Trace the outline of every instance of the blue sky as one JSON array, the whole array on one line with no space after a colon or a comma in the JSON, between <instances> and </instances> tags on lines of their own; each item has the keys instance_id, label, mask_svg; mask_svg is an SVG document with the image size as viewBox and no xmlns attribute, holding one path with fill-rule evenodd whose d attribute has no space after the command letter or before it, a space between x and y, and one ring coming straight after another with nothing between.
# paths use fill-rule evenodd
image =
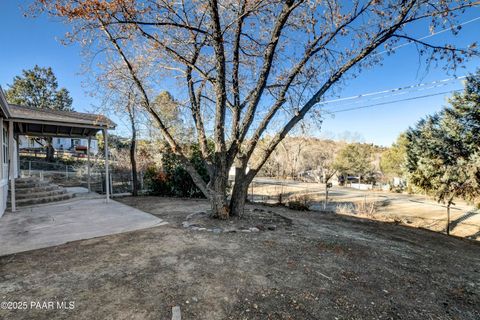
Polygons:
<instances>
[{"instance_id":1,"label":"blue sky","mask_svg":"<svg viewBox=\"0 0 480 320\"><path fill-rule=\"evenodd\" d=\"M59 41L69 29L60 22L44 16L34 19L24 17L22 7L26 1L0 1L0 38L2 42L0 49L0 85L5 89L14 76L20 74L22 69L32 68L35 64L52 67L57 76L60 86L68 89L73 97L75 111L89 111L94 110L99 101L89 96L87 91L91 89L85 82L87 76L80 74L83 60L78 45L63 46ZM365 142L371 142L382 145L390 145L399 134L424 116L439 110L445 105L448 94L342 113L338 113L333 116L326 116L320 135L327 137L339 137L346 131L360 134ZM349 96L449 78L453 75L432 66L427 72L420 64L415 46L408 46L398 50L397 54L385 58L383 65L370 70L366 70L357 78L348 82L341 92L341 96ZM459 36L453 39L448 32L429 39L440 43L451 42L462 46L478 40L478 32L480 25L480 19L464 26ZM461 81L451 81L446 85L436 89L389 98L393 100L426 94L435 93L461 88ZM364 99L355 103L332 105L326 108L333 111L354 106L368 105L376 101ZM456 75L460 76L474 71L480 67L480 62L478 58L467 63L466 68L457 70ZM476 8L467 12L460 18L461 22L480 17L480 9ZM429 30L415 30L415 35L419 37L427 35ZM383 101L389 101L386 97Z\"/></svg>"}]
</instances>

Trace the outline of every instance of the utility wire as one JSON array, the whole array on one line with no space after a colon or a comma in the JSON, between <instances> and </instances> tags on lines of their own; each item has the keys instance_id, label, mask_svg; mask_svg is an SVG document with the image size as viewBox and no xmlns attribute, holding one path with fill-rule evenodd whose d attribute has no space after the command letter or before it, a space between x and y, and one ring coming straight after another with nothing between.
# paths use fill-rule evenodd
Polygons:
<instances>
[{"instance_id":1,"label":"utility wire","mask_svg":"<svg viewBox=\"0 0 480 320\"><path fill-rule=\"evenodd\" d=\"M317 103L317 105L323 106L330 103L343 101L347 101L357 99L368 96L376 95L380 94L391 93L403 90L421 87L423 86L442 83L454 80L460 80L466 78L466 76L457 77L451 78L435 81L428 83L422 83L405 87L403 87L375 92L367 93L349 97L330 100ZM416 40L424 40L435 36L451 30L471 23L480 20L480 16L471 19L463 22L453 26L449 27L419 38ZM399 45L392 48L392 50L395 50L405 46L410 45L414 43L412 40L407 42ZM373 54L374 56L384 54L388 52L387 50ZM435 86L431 88L435 88ZM267 111L265 114L269 112Z\"/></svg>"},{"instance_id":2,"label":"utility wire","mask_svg":"<svg viewBox=\"0 0 480 320\"><path fill-rule=\"evenodd\" d=\"M463 89L459 89L457 90L446 91L438 93L419 96L409 98L401 99L385 102L373 104L357 107L347 108L335 111L330 111L328 112L332 114L344 112L351 111L368 108L384 105L392 104L400 102L407 101L415 100L424 98L452 93L459 92L463 91Z\"/></svg>"},{"instance_id":3,"label":"utility wire","mask_svg":"<svg viewBox=\"0 0 480 320\"><path fill-rule=\"evenodd\" d=\"M344 98L335 99L317 103L322 106L324 105L335 102L345 101L357 99L368 96L382 94L387 93L391 93L403 90L429 85L442 83L454 80L460 80L466 78L466 76L457 77L451 78L435 81L429 83L425 83L392 89L375 92L368 93ZM446 32L451 30L471 23L480 20L480 16L474 18L456 25L438 31L422 37L416 40L424 40ZM392 50L395 50L405 46L410 45L414 43L413 41L410 41L399 45L392 48ZM375 55L379 55L387 53L387 50L380 52L373 54Z\"/></svg>"},{"instance_id":4,"label":"utility wire","mask_svg":"<svg viewBox=\"0 0 480 320\"><path fill-rule=\"evenodd\" d=\"M466 76L459 76L461 77L456 77L440 80L433 81L431 82L412 85L396 88L361 94L347 97L341 98L325 101L318 103L321 106L332 103L336 102L340 102L358 99L371 96L388 93L394 93L400 91L417 88L421 88L423 90L428 89L432 89L439 86L433 86L429 88L422 88L422 87L430 85L441 85L448 82L455 80L460 80L466 78Z\"/></svg>"}]
</instances>

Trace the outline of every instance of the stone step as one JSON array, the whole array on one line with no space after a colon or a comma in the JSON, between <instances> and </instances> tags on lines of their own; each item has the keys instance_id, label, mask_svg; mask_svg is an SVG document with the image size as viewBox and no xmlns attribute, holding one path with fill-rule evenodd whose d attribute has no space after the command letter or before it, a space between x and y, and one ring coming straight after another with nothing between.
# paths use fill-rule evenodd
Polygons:
<instances>
[{"instance_id":1,"label":"stone step","mask_svg":"<svg viewBox=\"0 0 480 320\"><path fill-rule=\"evenodd\" d=\"M15 180L15 188L16 204L18 207L27 206L46 203L65 200L72 198L74 194L67 193L67 191L59 186L48 181L30 177L28 178L20 178ZM9 197L7 202L8 206L11 206L10 197ZM10 189L9 192L11 194Z\"/></svg>"},{"instance_id":2,"label":"stone step","mask_svg":"<svg viewBox=\"0 0 480 320\"><path fill-rule=\"evenodd\" d=\"M15 188L16 192L16 195L21 194L25 194L36 193L41 192L52 191L60 189L61 188L57 185L52 184L48 184L44 186L39 186L28 188ZM10 194L10 189L9 192Z\"/></svg>"},{"instance_id":3,"label":"stone step","mask_svg":"<svg viewBox=\"0 0 480 320\"><path fill-rule=\"evenodd\" d=\"M35 187L41 187L50 185L51 184L47 181L42 181L36 180L38 181L26 182L15 182L15 187L18 189L28 188Z\"/></svg>"},{"instance_id":4,"label":"stone step","mask_svg":"<svg viewBox=\"0 0 480 320\"><path fill-rule=\"evenodd\" d=\"M22 199L16 200L16 206L18 207L27 206L46 203L60 201L69 199L73 197L73 194L69 193L64 193L58 195L48 196L36 198L32 198ZM7 203L8 207L11 207L10 198Z\"/></svg>"},{"instance_id":5,"label":"stone step","mask_svg":"<svg viewBox=\"0 0 480 320\"><path fill-rule=\"evenodd\" d=\"M46 180L42 180L38 177L26 177L22 178L16 178L15 181L21 183L29 183L39 181L44 181Z\"/></svg>"},{"instance_id":6,"label":"stone step","mask_svg":"<svg viewBox=\"0 0 480 320\"><path fill-rule=\"evenodd\" d=\"M39 198L64 194L68 192L64 189L60 188L55 188L57 189L46 191L37 192L21 193L16 193L16 199L19 200L33 198Z\"/></svg>"},{"instance_id":7,"label":"stone step","mask_svg":"<svg viewBox=\"0 0 480 320\"><path fill-rule=\"evenodd\" d=\"M15 180L18 182L31 182L40 181L40 179L35 177L25 177L21 178L16 178Z\"/></svg>"}]
</instances>

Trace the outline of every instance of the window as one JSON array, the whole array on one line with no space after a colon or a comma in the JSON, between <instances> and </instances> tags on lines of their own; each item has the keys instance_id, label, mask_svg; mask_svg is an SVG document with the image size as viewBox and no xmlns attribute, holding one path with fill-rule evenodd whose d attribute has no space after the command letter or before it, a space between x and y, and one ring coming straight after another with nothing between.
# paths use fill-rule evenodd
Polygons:
<instances>
[{"instance_id":1,"label":"window","mask_svg":"<svg viewBox=\"0 0 480 320\"><path fill-rule=\"evenodd\" d=\"M72 147L79 145L80 145L80 139L71 139L71 143Z\"/></svg>"}]
</instances>

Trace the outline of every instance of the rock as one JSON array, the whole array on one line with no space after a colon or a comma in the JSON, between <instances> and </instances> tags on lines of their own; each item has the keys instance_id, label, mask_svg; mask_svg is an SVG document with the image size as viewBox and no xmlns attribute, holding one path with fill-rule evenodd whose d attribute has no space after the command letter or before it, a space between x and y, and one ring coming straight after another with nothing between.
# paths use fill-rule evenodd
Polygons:
<instances>
[{"instance_id":1,"label":"rock","mask_svg":"<svg viewBox=\"0 0 480 320\"><path fill-rule=\"evenodd\" d=\"M192 297L192 301L194 302L198 302L198 299L196 297Z\"/></svg>"},{"instance_id":2,"label":"rock","mask_svg":"<svg viewBox=\"0 0 480 320\"><path fill-rule=\"evenodd\" d=\"M276 228L276 225L270 225L266 227L268 228L267 229L272 231L276 230L277 226Z\"/></svg>"},{"instance_id":3,"label":"rock","mask_svg":"<svg viewBox=\"0 0 480 320\"><path fill-rule=\"evenodd\" d=\"M251 227L249 230L252 232L258 232L261 230L256 227Z\"/></svg>"},{"instance_id":4,"label":"rock","mask_svg":"<svg viewBox=\"0 0 480 320\"><path fill-rule=\"evenodd\" d=\"M181 320L181 313L180 308L179 306L175 306L173 307L172 308L172 320Z\"/></svg>"},{"instance_id":5,"label":"rock","mask_svg":"<svg viewBox=\"0 0 480 320\"><path fill-rule=\"evenodd\" d=\"M197 213L193 212L195 213L192 213L188 215L187 214L186 220L188 220L194 217Z\"/></svg>"},{"instance_id":6,"label":"rock","mask_svg":"<svg viewBox=\"0 0 480 320\"><path fill-rule=\"evenodd\" d=\"M218 228L214 228L213 231L213 233L220 234L218 233L222 233L222 229Z\"/></svg>"},{"instance_id":7,"label":"rock","mask_svg":"<svg viewBox=\"0 0 480 320\"><path fill-rule=\"evenodd\" d=\"M186 217L186 220L189 220L198 215L199 216L203 216L208 214L205 212L195 212L190 214Z\"/></svg>"},{"instance_id":8,"label":"rock","mask_svg":"<svg viewBox=\"0 0 480 320\"><path fill-rule=\"evenodd\" d=\"M240 230L242 232L249 233L253 232L249 229L244 229Z\"/></svg>"},{"instance_id":9,"label":"rock","mask_svg":"<svg viewBox=\"0 0 480 320\"><path fill-rule=\"evenodd\" d=\"M206 231L207 229L208 228L200 227L202 228L198 228L198 231Z\"/></svg>"}]
</instances>

